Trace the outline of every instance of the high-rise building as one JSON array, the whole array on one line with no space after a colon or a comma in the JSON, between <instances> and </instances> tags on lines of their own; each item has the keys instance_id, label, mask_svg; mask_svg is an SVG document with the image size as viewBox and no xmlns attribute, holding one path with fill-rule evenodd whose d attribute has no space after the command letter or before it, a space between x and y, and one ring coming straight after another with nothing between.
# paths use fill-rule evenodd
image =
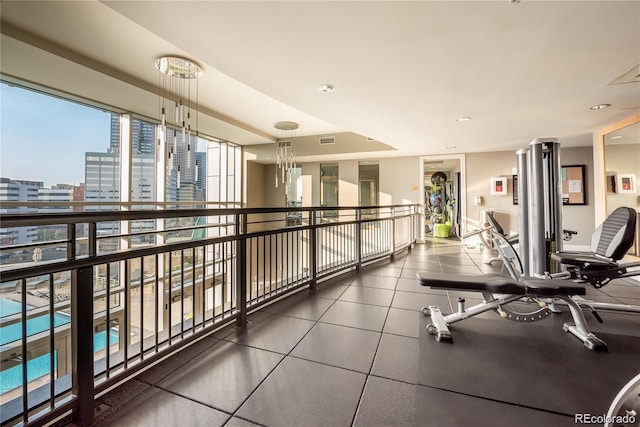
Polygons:
<instances>
[{"instance_id":1,"label":"high-rise building","mask_svg":"<svg viewBox=\"0 0 640 427\"><path fill-rule=\"evenodd\" d=\"M119 153L121 134L121 115L115 114L111 114L110 133L110 145L108 151L109 152Z\"/></svg>"},{"instance_id":2,"label":"high-rise building","mask_svg":"<svg viewBox=\"0 0 640 427\"><path fill-rule=\"evenodd\" d=\"M185 183L194 183L196 180L195 172L196 158L196 150L197 142L196 137L192 135L190 144L187 144L184 139L182 132L180 131L168 130L167 149L168 153L171 153L170 162L172 162L172 169L180 170L180 184Z\"/></svg>"},{"instance_id":3,"label":"high-rise building","mask_svg":"<svg viewBox=\"0 0 640 427\"><path fill-rule=\"evenodd\" d=\"M40 181L16 180L4 177L0 179L0 202L14 202L37 201L39 189L43 188L44 183ZM38 227L34 226L30 227L0 227L0 241L4 245L8 245L35 242L38 238ZM7 208L6 205L0 207L0 213L7 214L28 214L37 212L37 208L24 206L12 207Z\"/></svg>"},{"instance_id":4,"label":"high-rise building","mask_svg":"<svg viewBox=\"0 0 640 427\"><path fill-rule=\"evenodd\" d=\"M206 194L206 166L207 168L206 159L206 152L197 152L196 155L197 164L197 168L198 172L196 178L196 184L198 189L202 190L202 194Z\"/></svg>"},{"instance_id":5,"label":"high-rise building","mask_svg":"<svg viewBox=\"0 0 640 427\"><path fill-rule=\"evenodd\" d=\"M155 155L156 131L157 126L155 124L136 119L132 121L132 153L137 154Z\"/></svg>"},{"instance_id":6,"label":"high-rise building","mask_svg":"<svg viewBox=\"0 0 640 427\"><path fill-rule=\"evenodd\" d=\"M71 212L72 208L70 204L60 205L53 205L53 203L64 203L73 201L74 193L74 186L69 184L57 184L48 189L43 187L38 189L38 201L43 202L48 202L52 203L51 205L38 208L38 212L44 212L48 213L59 212Z\"/></svg>"},{"instance_id":7,"label":"high-rise building","mask_svg":"<svg viewBox=\"0 0 640 427\"><path fill-rule=\"evenodd\" d=\"M134 119L132 122L132 131L131 135L132 145L132 154L155 154L156 132L156 125L142 120ZM121 123L122 117L118 114L112 114L110 128L110 143L109 152L118 153L120 149L121 133Z\"/></svg>"},{"instance_id":8,"label":"high-rise building","mask_svg":"<svg viewBox=\"0 0 640 427\"><path fill-rule=\"evenodd\" d=\"M118 151L105 153L95 152L85 152L85 202L99 202L101 205L86 205L85 211L107 211L120 210L117 204L120 200L120 157ZM100 222L97 226L97 230L99 234L117 234L119 230L119 222L108 223Z\"/></svg>"},{"instance_id":9,"label":"high-rise building","mask_svg":"<svg viewBox=\"0 0 640 427\"><path fill-rule=\"evenodd\" d=\"M118 153L85 152L85 200L88 202L99 202L105 204L112 202L120 202L120 184L120 158ZM88 206L86 210L105 210L98 207L94 207ZM115 209L106 209L110 211Z\"/></svg>"},{"instance_id":10,"label":"high-rise building","mask_svg":"<svg viewBox=\"0 0 640 427\"><path fill-rule=\"evenodd\" d=\"M131 202L156 200L156 185L165 186L165 201L191 201L204 199L206 183L206 153L196 153L197 141L195 135L191 135L191 143L188 145L181 130L168 129L167 142L167 161L171 163L167 170L165 183L156 183L156 160L157 125L134 118L131 122ZM87 201L106 203L120 201L119 180L121 132L121 115L112 114L111 119L110 147L107 153L86 153L85 174L85 197ZM102 207L92 207L87 210L114 210L114 205Z\"/></svg>"},{"instance_id":11,"label":"high-rise building","mask_svg":"<svg viewBox=\"0 0 640 427\"><path fill-rule=\"evenodd\" d=\"M69 184L57 184L49 188L38 188L38 202L48 202L50 205L38 207L38 213L71 213L73 209L69 202L74 201L74 186ZM47 240L62 239L66 238L67 232L67 228L65 224L52 225L40 226L38 232L39 240Z\"/></svg>"},{"instance_id":12,"label":"high-rise building","mask_svg":"<svg viewBox=\"0 0 640 427\"><path fill-rule=\"evenodd\" d=\"M85 200L85 186L84 182L79 185L73 187L73 199L71 199L75 202L84 202ZM83 206L74 206L72 210L74 211L72 212L81 212L85 209L84 208Z\"/></svg>"}]
</instances>

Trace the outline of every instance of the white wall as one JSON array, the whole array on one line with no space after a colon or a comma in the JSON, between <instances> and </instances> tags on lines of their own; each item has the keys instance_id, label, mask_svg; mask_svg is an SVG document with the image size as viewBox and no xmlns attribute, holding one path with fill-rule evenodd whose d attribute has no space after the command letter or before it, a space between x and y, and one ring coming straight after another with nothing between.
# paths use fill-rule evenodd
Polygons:
<instances>
[{"instance_id":1,"label":"white wall","mask_svg":"<svg viewBox=\"0 0 640 427\"><path fill-rule=\"evenodd\" d=\"M503 152L472 153L466 154L466 182L467 230L463 230L465 233L481 227L481 211L491 209L496 211L496 218L508 234L518 233L518 206L513 204L513 169L516 165L516 156L514 151L501 151ZM503 196L490 195L490 178L501 177L506 179L508 183L507 190L507 195ZM482 204L478 206L474 204L474 196L482 197Z\"/></svg>"},{"instance_id":2,"label":"white wall","mask_svg":"<svg viewBox=\"0 0 640 427\"><path fill-rule=\"evenodd\" d=\"M572 239L564 244L564 249L572 249L571 246L580 246L576 250L586 250L590 243L591 236L595 229L594 167L592 147L578 147L574 148L562 148L560 153L562 165L585 165L585 177L586 205L567 205L563 206L563 228L579 232Z\"/></svg>"},{"instance_id":3,"label":"white wall","mask_svg":"<svg viewBox=\"0 0 640 427\"><path fill-rule=\"evenodd\" d=\"M516 165L516 156L514 151L501 151L503 152L471 153L466 155L466 217L468 224L467 233L470 229L480 226L480 211L491 208L496 210L498 219L508 233L518 233L518 206L512 204L513 187L512 172ZM419 190L419 182L421 161L421 157L379 158L380 184L380 205L412 203L422 203ZM584 164L586 168L586 176L587 206L563 206L563 228L579 231L569 244L575 246L588 245L594 228L594 181L593 152L591 147L561 148L561 163L566 165L573 164ZM264 174L259 174L259 167L248 176L247 185L262 189L263 205L267 207L285 206L284 187L280 184L276 190L274 182L275 165L267 165L263 167ZM339 198L341 206L356 206L358 202L357 184L358 180L358 161L338 161L339 168ZM305 188L311 188L311 205L320 206L320 162L300 164L303 170L303 178L310 182ZM508 182L508 194L504 196L494 196L490 194L490 181L491 177L505 177ZM472 201L476 195L483 196L483 204L477 207ZM309 195L303 195L303 205L308 206ZM256 206L254 201L247 199L247 206Z\"/></svg>"},{"instance_id":4,"label":"white wall","mask_svg":"<svg viewBox=\"0 0 640 427\"><path fill-rule=\"evenodd\" d=\"M513 187L512 170L516 167L517 161L515 151L501 151L503 152L471 153L466 155L467 189L466 197L468 226L472 228L480 226L480 211L493 208L497 213L496 217L508 234L517 233L519 228L519 212L518 205L513 205ZM573 165L584 164L586 171L585 183L587 195L587 205L572 205L563 207L563 228L577 231L579 233L566 245L577 246L589 245L591 235L595 229L594 225L593 152L591 147L577 147L575 148L561 148L560 156L561 164L566 165ZM490 181L491 177L506 177L508 181L508 194L504 196L490 195ZM483 203L480 207L474 204L475 195L483 196Z\"/></svg>"},{"instance_id":5,"label":"white wall","mask_svg":"<svg viewBox=\"0 0 640 427\"><path fill-rule=\"evenodd\" d=\"M378 159L380 176L379 189L379 205L422 203L419 196L418 181L420 166L420 157L402 157L396 158ZM285 207L285 200L284 187L281 183L275 189L275 165L265 165L260 168L255 166L247 172L247 188L252 188L252 191L247 190L246 206L255 207L259 199L265 207ZM341 206L358 206L358 170L359 162L355 160L332 162L338 163L339 185L339 202ZM316 162L298 164L302 169L303 182L308 183L303 187L311 189L311 195L303 194L303 206L320 206L320 163ZM258 198L255 192L257 188L261 189L262 198Z\"/></svg>"},{"instance_id":6,"label":"white wall","mask_svg":"<svg viewBox=\"0 0 640 427\"><path fill-rule=\"evenodd\" d=\"M379 160L380 183L379 182L380 194L379 201L380 205L395 204L420 204L424 203L421 199L419 182L421 157L400 157L398 158L389 158Z\"/></svg>"}]
</instances>

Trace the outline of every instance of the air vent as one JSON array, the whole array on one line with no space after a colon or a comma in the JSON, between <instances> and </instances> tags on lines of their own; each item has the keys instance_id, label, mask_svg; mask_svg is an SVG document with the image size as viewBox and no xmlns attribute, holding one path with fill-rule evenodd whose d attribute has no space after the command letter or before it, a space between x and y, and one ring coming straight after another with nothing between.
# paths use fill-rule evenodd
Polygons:
<instances>
[{"instance_id":1,"label":"air vent","mask_svg":"<svg viewBox=\"0 0 640 427\"><path fill-rule=\"evenodd\" d=\"M335 136L331 136L329 137L320 137L319 140L320 145L324 145L335 144Z\"/></svg>"},{"instance_id":2,"label":"air vent","mask_svg":"<svg viewBox=\"0 0 640 427\"><path fill-rule=\"evenodd\" d=\"M614 80L609 84L618 84L629 83L640 82L640 64L638 64Z\"/></svg>"}]
</instances>

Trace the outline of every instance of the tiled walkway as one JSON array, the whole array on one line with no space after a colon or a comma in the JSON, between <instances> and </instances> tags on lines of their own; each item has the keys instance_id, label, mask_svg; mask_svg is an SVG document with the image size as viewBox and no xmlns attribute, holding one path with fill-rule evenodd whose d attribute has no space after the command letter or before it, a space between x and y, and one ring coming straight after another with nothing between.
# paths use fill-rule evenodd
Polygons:
<instances>
[{"instance_id":1,"label":"tiled walkway","mask_svg":"<svg viewBox=\"0 0 640 427\"><path fill-rule=\"evenodd\" d=\"M415 246L411 252L398 255L394 261L377 264L321 284L314 294L306 290L266 308L251 316L246 329L229 328L198 342L182 353L151 369L104 397L99 407L96 425L135 426L383 426L575 425L573 418L565 414L507 403L469 393L422 385L419 380L420 363L436 363L430 367L447 370L447 360L421 360L420 340L434 340L423 331L426 320L420 313L421 307L438 300L445 312L451 312L444 292L419 287L416 272L427 271L478 274L492 270L482 263L483 255L479 251L465 249L455 240L447 239ZM603 301L628 301L640 305L640 288L637 282L629 281L610 285L601 291L591 290L589 297ZM628 329L633 336L639 337L640 316L621 315L623 320L616 325ZM467 294L468 302L479 298L479 294ZM483 369L481 362L468 360L479 369ZM575 348L582 348L576 339Z\"/></svg>"}]
</instances>

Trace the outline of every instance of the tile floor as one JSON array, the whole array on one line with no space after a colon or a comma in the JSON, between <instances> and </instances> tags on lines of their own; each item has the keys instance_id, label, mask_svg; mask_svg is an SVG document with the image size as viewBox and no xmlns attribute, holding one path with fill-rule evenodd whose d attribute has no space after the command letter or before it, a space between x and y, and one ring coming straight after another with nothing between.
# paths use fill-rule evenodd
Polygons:
<instances>
[{"instance_id":1,"label":"tile floor","mask_svg":"<svg viewBox=\"0 0 640 427\"><path fill-rule=\"evenodd\" d=\"M106 426L359 426L576 425L569 415L514 404L469 393L422 385L419 380L420 350L420 339L433 340L424 330L426 320L420 313L421 306L436 303L446 312L452 310L446 293L419 286L415 276L418 271L431 271L479 274L496 270L481 263L486 254L474 249L465 249L454 239L439 239L416 245L410 252L397 255L395 260L378 263L321 284L315 294L305 290L252 315L246 329L230 327L200 341L178 355L147 371L103 397L99 405L95 425ZM626 301L640 305L640 283L626 280L589 292L589 297L603 301ZM640 315L620 315L617 325L638 337ZM479 301L479 294L449 291L449 297L465 296L468 302ZM447 370L447 360L430 360L438 369ZM496 316L492 312L481 316Z\"/></svg>"}]
</instances>

